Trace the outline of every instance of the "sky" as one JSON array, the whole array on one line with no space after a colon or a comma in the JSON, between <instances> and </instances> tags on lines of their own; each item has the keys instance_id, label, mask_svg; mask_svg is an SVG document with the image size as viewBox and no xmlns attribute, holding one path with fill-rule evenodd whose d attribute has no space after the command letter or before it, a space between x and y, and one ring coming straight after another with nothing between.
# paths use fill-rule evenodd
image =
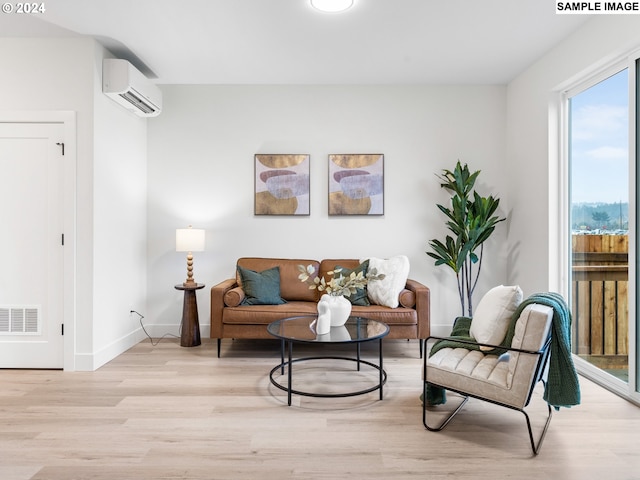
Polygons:
<instances>
[{"instance_id":1,"label":"sky","mask_svg":"<svg viewBox=\"0 0 640 480\"><path fill-rule=\"evenodd\" d=\"M628 203L628 168L628 73L626 69L571 98L570 103L571 126L570 131L571 185L572 199L571 203Z\"/></svg>"}]
</instances>

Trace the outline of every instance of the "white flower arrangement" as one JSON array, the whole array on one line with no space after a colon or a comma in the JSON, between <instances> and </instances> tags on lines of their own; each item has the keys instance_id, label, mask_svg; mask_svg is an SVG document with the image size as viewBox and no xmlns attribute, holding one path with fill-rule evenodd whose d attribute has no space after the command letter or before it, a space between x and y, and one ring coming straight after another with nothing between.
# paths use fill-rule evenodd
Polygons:
<instances>
[{"instance_id":1,"label":"white flower arrangement","mask_svg":"<svg viewBox=\"0 0 640 480\"><path fill-rule=\"evenodd\" d=\"M358 289L363 289L369 281L380 280L385 278L385 274L378 274L375 268L368 271L365 276L362 271L356 272L352 272L347 276L342 275L342 268L337 268L326 273L333 278L328 281L323 277L313 276L316 272L312 264L305 267L299 264L298 268L301 273L298 277L300 281L309 284L309 289L316 289L332 296L343 296L348 297L352 294L355 294Z\"/></svg>"}]
</instances>

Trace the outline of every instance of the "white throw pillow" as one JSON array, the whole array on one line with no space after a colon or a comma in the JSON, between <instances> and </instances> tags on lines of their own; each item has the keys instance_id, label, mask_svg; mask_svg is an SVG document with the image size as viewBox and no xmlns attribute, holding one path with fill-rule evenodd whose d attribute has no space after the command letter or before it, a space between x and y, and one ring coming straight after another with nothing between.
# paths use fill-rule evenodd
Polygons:
<instances>
[{"instance_id":1,"label":"white throw pillow","mask_svg":"<svg viewBox=\"0 0 640 480\"><path fill-rule=\"evenodd\" d=\"M397 308L399 304L399 296L401 291L405 288L410 268L408 257L401 255L387 259L373 258L369 258L369 272L375 268L378 274L384 274L385 278L381 280L375 280L368 283L367 288L368 299L374 304Z\"/></svg>"},{"instance_id":2,"label":"white throw pillow","mask_svg":"<svg viewBox=\"0 0 640 480\"><path fill-rule=\"evenodd\" d=\"M472 318L470 329L470 334L474 337L477 342L498 345L504 340L512 317L516 309L523 299L523 293L519 286L506 286L500 285L489 290L480 301ZM490 347L480 347L484 350L490 349Z\"/></svg>"}]
</instances>

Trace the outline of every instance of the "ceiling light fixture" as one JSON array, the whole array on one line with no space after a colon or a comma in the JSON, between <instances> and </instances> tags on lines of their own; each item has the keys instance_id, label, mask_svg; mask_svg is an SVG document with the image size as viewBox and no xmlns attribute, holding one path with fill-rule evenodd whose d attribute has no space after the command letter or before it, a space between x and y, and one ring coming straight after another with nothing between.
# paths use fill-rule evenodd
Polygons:
<instances>
[{"instance_id":1,"label":"ceiling light fixture","mask_svg":"<svg viewBox=\"0 0 640 480\"><path fill-rule=\"evenodd\" d=\"M311 5L318 10L324 12L331 13L335 13L344 11L350 8L353 4L355 0L310 0Z\"/></svg>"}]
</instances>

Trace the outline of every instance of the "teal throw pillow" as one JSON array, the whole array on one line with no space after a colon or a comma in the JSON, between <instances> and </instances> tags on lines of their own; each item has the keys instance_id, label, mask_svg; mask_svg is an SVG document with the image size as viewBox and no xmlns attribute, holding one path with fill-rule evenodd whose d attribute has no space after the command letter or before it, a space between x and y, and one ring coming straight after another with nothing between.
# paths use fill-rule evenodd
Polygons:
<instances>
[{"instance_id":1,"label":"teal throw pillow","mask_svg":"<svg viewBox=\"0 0 640 480\"><path fill-rule=\"evenodd\" d=\"M368 294L366 286L363 288L359 288L355 290L357 291L346 298L350 301L352 305L365 306L369 306ZM347 277L354 271L357 275L360 270L365 277L368 270L369 261L365 259L365 261L359 264L357 268L351 269L345 268L340 266L336 266L336 269L341 269L340 275Z\"/></svg>"},{"instance_id":2,"label":"teal throw pillow","mask_svg":"<svg viewBox=\"0 0 640 480\"><path fill-rule=\"evenodd\" d=\"M280 276L279 267L274 267L261 272L257 272L237 266L238 271L242 282L242 286L245 296L240 305L275 305L287 303L280 295Z\"/></svg>"}]
</instances>

